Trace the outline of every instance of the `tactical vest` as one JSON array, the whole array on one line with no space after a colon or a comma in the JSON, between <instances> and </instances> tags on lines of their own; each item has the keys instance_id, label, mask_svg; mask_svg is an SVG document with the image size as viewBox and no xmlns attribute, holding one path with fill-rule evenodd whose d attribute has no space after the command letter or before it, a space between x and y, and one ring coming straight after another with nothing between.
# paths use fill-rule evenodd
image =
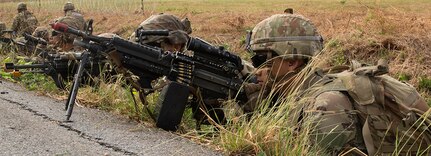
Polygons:
<instances>
[{"instance_id":1,"label":"tactical vest","mask_svg":"<svg viewBox=\"0 0 431 156\"><path fill-rule=\"evenodd\" d=\"M353 106L358 115L362 129L361 135L364 142L369 155L384 155L388 154L397 155L431 155L429 147L431 146L431 117L428 118L430 111L425 112L415 108L416 104L423 101L419 94L414 87L406 83L401 82L385 74L388 70L387 65L380 63L376 66L364 66L354 63L356 67L342 72L331 74L326 74L322 79L323 87L315 95L316 97L322 93L329 91L338 91L343 92L348 95Z\"/></svg>"}]
</instances>

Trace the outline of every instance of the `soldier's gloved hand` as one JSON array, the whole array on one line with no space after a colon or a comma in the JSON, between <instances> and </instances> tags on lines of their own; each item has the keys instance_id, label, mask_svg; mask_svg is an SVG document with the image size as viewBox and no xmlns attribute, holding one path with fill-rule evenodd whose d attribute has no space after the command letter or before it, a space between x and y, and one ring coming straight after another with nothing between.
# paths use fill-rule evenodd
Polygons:
<instances>
[{"instance_id":1,"label":"soldier's gloved hand","mask_svg":"<svg viewBox=\"0 0 431 156\"><path fill-rule=\"evenodd\" d=\"M247 95L248 101L242 105L241 106L241 107L245 114L246 113L250 113L255 111L258 105L259 100L260 101L259 97L260 93L260 91L256 91L256 92L251 93Z\"/></svg>"},{"instance_id":2,"label":"soldier's gloved hand","mask_svg":"<svg viewBox=\"0 0 431 156\"><path fill-rule=\"evenodd\" d=\"M262 87L262 85L261 84L249 83L244 83L244 86L243 87L245 92L248 98L251 94L252 94L260 91Z\"/></svg>"},{"instance_id":3,"label":"soldier's gloved hand","mask_svg":"<svg viewBox=\"0 0 431 156\"><path fill-rule=\"evenodd\" d=\"M244 85L243 87L247 97L247 102L246 102L242 104L241 103L241 107L244 112L245 113L249 113L254 111L257 105L256 103L257 103L260 92L261 88L262 90L262 86L261 84L249 83L244 83Z\"/></svg>"}]
</instances>

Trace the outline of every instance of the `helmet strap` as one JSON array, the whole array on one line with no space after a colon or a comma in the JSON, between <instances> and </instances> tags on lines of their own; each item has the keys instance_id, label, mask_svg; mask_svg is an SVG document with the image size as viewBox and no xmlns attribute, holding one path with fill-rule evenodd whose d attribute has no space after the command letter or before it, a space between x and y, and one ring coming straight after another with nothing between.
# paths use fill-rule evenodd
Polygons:
<instances>
[{"instance_id":1,"label":"helmet strap","mask_svg":"<svg viewBox=\"0 0 431 156\"><path fill-rule=\"evenodd\" d=\"M245 47L248 52L252 52L251 45L251 41L252 31L248 30L246 34L245 45L247 46Z\"/></svg>"}]
</instances>

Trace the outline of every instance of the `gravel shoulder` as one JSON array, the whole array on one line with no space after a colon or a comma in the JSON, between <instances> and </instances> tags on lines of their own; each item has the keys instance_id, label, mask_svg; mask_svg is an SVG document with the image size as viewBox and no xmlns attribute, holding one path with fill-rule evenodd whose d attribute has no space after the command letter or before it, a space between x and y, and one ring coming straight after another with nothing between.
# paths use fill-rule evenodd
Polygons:
<instances>
[{"instance_id":1,"label":"gravel shoulder","mask_svg":"<svg viewBox=\"0 0 431 156\"><path fill-rule=\"evenodd\" d=\"M0 153L3 155L221 155L223 154L192 142L186 138L155 128L149 128L137 123L121 117L100 110L88 108L75 107L72 118L73 122L62 122L65 120L64 101L58 101L48 97L42 96L38 96L36 93L27 91L19 85L3 80L0 84L0 121Z\"/></svg>"}]
</instances>

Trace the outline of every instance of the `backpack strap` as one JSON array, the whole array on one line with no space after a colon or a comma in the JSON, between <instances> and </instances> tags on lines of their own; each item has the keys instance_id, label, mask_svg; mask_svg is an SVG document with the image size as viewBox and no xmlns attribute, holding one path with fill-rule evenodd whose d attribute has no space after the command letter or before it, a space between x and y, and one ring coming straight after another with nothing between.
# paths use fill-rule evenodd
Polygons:
<instances>
[{"instance_id":1,"label":"backpack strap","mask_svg":"<svg viewBox=\"0 0 431 156\"><path fill-rule=\"evenodd\" d=\"M378 102L383 104L384 98L384 90L382 85L377 81L371 79L369 73L373 73L374 73L376 68L369 68L361 67L353 71L345 71L340 73L332 74L327 74L327 77L331 78L332 81L323 85L323 89L322 89L316 94L318 95L324 92L331 91L342 91L346 93L351 98L352 102L357 104L361 108L354 108L363 113L360 114L364 119L365 121L362 126L362 136L365 146L367 150L368 154L373 155L379 151L373 138L373 128L378 129L384 131L391 127L385 122L377 120L373 120L373 118L384 118L386 117L381 108L375 105L371 105ZM369 74L354 74L358 70L363 71L360 73L367 73Z\"/></svg>"},{"instance_id":2,"label":"backpack strap","mask_svg":"<svg viewBox=\"0 0 431 156\"><path fill-rule=\"evenodd\" d=\"M373 139L371 135L371 130L369 124L369 119L368 116L362 128L362 133L364 141L367 151L369 155L375 155L376 151L375 147L376 147L374 143Z\"/></svg>"}]
</instances>

